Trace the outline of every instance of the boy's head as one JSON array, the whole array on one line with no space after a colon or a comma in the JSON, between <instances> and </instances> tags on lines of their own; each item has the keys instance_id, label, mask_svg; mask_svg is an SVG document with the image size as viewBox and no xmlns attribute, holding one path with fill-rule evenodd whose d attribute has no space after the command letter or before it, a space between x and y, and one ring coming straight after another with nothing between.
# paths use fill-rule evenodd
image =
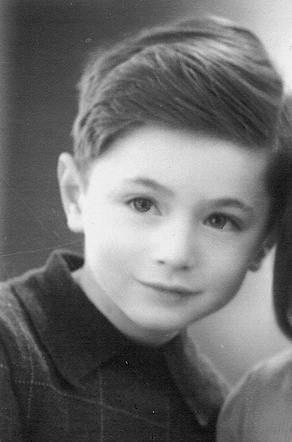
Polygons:
<instances>
[{"instance_id":1,"label":"boy's head","mask_svg":"<svg viewBox=\"0 0 292 442\"><path fill-rule=\"evenodd\" d=\"M261 257L268 226L282 207L279 197L285 194L285 178L275 165L281 163L279 132L282 109L282 84L259 41L249 32L228 22L216 19L202 19L177 24L147 32L116 46L105 55L92 60L81 81L79 112L74 125L74 159L67 155L61 156L59 170L62 196L70 228L85 234L85 264L76 277L94 303L124 332L139 339L157 343L192 322L221 307L236 293L248 269L254 268Z\"/></svg>"}]
</instances>

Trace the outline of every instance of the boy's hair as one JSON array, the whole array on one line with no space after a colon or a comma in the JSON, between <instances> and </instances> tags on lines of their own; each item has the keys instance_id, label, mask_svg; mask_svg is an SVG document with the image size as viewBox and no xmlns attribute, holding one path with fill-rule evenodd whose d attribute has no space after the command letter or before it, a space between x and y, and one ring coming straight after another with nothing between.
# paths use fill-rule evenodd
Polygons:
<instances>
[{"instance_id":1,"label":"boy's hair","mask_svg":"<svg viewBox=\"0 0 292 442\"><path fill-rule=\"evenodd\" d=\"M106 150L112 141L130 129L147 124L162 124L170 127L194 130L256 148L268 148L276 153L277 160L281 146L279 134L282 112L283 84L259 39L250 31L224 19L205 17L154 28L149 31L145 31L116 45L102 55L95 54L86 68L79 85L79 110L73 128L75 162L81 171L86 170L97 156ZM283 206L281 198L285 193L285 174L273 173L279 171L279 165L271 170L270 191L275 203L273 207L277 213Z\"/></svg>"}]
</instances>

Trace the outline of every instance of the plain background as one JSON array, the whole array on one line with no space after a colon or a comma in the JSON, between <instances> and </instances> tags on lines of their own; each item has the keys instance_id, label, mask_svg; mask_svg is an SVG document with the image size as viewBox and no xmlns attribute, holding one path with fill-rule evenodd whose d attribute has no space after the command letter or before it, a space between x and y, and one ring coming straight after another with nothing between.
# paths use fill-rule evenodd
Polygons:
<instances>
[{"instance_id":1,"label":"plain background","mask_svg":"<svg viewBox=\"0 0 292 442\"><path fill-rule=\"evenodd\" d=\"M77 250L81 250L81 238L71 235L67 229L59 197L55 170L59 152L71 149L70 129L77 107L77 96L75 88L88 52L102 43L115 41L140 28L198 14L207 13L224 16L236 20L255 31L263 40L286 80L288 88L292 82L292 2L288 0L200 0L71 0L0 0L0 143L0 178L1 182L0 197L0 279L16 275L29 268L42 265L52 249L69 247ZM253 364L290 345L277 329L271 306L271 280L272 256L270 256L261 271L248 277L238 296L224 309L194 325L191 329L191 334L200 344L229 381L234 382Z\"/></svg>"}]
</instances>

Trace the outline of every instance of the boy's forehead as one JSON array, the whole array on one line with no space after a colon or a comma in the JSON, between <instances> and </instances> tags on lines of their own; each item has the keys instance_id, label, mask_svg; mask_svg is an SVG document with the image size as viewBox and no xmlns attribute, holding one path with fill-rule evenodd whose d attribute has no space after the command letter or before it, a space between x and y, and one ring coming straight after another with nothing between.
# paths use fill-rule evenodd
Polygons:
<instances>
[{"instance_id":1,"label":"boy's forehead","mask_svg":"<svg viewBox=\"0 0 292 442\"><path fill-rule=\"evenodd\" d=\"M238 152L237 158L239 162L257 158L258 160L268 164L271 157L271 149L258 148L210 134L188 129L175 129L160 125L148 125L132 130L114 140L104 152L99 155L92 165L127 163L134 168L138 164L142 167L162 167L166 164L157 161L158 156L169 157L167 168L172 161L175 170L180 166L180 157L183 161L187 155L192 159L204 159L201 151L206 151L206 155L214 154L214 159L216 158L219 166L234 161ZM143 161L147 158L147 162Z\"/></svg>"},{"instance_id":2,"label":"boy's forehead","mask_svg":"<svg viewBox=\"0 0 292 442\"><path fill-rule=\"evenodd\" d=\"M179 130L156 126L148 126L136 130L115 141L109 149L96 160L93 169L97 178L102 180L111 188L116 181L128 186L134 184L146 187L151 185L159 190L172 188L178 185L187 183L191 185L199 184L216 188L218 180L223 188L235 187L244 185L250 190L249 182L261 187L264 183L269 161L269 153L262 149L256 150L225 140L193 131Z\"/></svg>"}]
</instances>

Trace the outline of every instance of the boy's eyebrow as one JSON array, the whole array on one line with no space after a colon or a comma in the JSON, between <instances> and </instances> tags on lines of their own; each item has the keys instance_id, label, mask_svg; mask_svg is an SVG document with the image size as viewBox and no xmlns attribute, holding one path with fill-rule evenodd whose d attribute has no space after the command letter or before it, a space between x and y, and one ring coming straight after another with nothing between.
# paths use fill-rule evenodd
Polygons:
<instances>
[{"instance_id":1,"label":"boy's eyebrow","mask_svg":"<svg viewBox=\"0 0 292 442\"><path fill-rule=\"evenodd\" d=\"M172 190L160 183L155 180L149 178L143 177L135 177L137 178L127 179L124 182L127 184L135 184L150 188L154 190L162 192L170 196L174 194Z\"/></svg>"},{"instance_id":2,"label":"boy's eyebrow","mask_svg":"<svg viewBox=\"0 0 292 442\"><path fill-rule=\"evenodd\" d=\"M253 214L254 210L253 207L250 206L238 199L234 198L230 198L226 197L227 198L221 198L209 200L208 202L215 205L216 206L221 206L228 207L237 208L247 213L248 214Z\"/></svg>"}]
</instances>

